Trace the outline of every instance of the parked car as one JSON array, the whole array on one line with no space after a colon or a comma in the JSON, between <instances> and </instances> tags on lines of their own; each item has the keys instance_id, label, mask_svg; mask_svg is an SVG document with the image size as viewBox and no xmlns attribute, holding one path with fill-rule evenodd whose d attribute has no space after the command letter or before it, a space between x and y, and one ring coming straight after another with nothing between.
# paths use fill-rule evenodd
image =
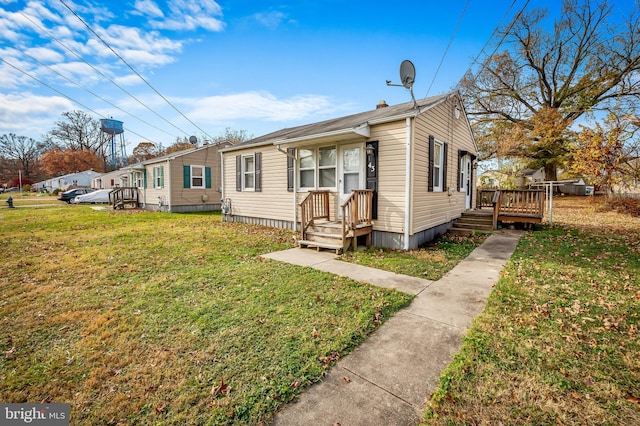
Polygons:
<instances>
[{"instance_id":1,"label":"parked car","mask_svg":"<svg viewBox=\"0 0 640 426\"><path fill-rule=\"evenodd\" d=\"M69 203L77 196L89 193L94 191L93 189L87 188L75 188L77 189L72 189L58 194L58 199L59 201L63 201Z\"/></svg>"},{"instance_id":2,"label":"parked car","mask_svg":"<svg viewBox=\"0 0 640 426\"><path fill-rule=\"evenodd\" d=\"M76 204L86 204L105 203L109 203L109 193L113 190L109 189L103 189L99 190L96 190L86 194L76 196L75 198L71 200L71 203Z\"/></svg>"}]
</instances>

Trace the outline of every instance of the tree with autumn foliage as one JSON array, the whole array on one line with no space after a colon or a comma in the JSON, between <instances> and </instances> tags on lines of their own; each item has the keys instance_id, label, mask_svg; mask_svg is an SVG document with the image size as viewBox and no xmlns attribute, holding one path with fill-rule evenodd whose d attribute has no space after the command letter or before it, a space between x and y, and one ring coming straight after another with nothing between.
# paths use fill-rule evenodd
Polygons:
<instances>
[{"instance_id":1,"label":"tree with autumn foliage","mask_svg":"<svg viewBox=\"0 0 640 426\"><path fill-rule=\"evenodd\" d=\"M614 106L630 111L640 92L640 79L636 78L640 70L640 7L630 11L625 19L618 22L613 21L613 7L607 0L563 0L561 15L549 31L546 22L547 10L538 9L519 15L503 34L506 49L489 56L476 74L468 73L460 84L460 90L465 100L466 109L473 123L482 159L513 157L530 160L532 167L544 167L547 180L557 180L557 168L568 160L572 139L572 125L581 117L599 110L609 110Z\"/></svg>"},{"instance_id":2,"label":"tree with autumn foliage","mask_svg":"<svg viewBox=\"0 0 640 426\"><path fill-rule=\"evenodd\" d=\"M87 150L76 151L67 149L54 148L42 155L40 160L42 169L50 175L54 176L88 170L93 170L100 173L104 172L104 161L94 153Z\"/></svg>"},{"instance_id":3,"label":"tree with autumn foliage","mask_svg":"<svg viewBox=\"0 0 640 426\"><path fill-rule=\"evenodd\" d=\"M573 174L585 177L593 184L602 188L609 197L613 192L613 188L622 185L635 178L634 173L634 165L638 160L637 152L638 142L636 136L638 128L634 126L627 116L619 117L614 114L610 114L602 124L597 123L592 127L581 126L581 130L577 132L574 145L571 152L572 164L570 169Z\"/></svg>"}]
</instances>

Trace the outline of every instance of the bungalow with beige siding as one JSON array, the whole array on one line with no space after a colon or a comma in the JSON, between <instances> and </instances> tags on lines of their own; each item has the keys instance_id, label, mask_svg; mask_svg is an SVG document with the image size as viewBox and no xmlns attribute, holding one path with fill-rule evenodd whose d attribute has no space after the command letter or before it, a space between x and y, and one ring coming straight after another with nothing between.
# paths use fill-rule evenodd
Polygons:
<instances>
[{"instance_id":1,"label":"bungalow with beige siding","mask_svg":"<svg viewBox=\"0 0 640 426\"><path fill-rule=\"evenodd\" d=\"M109 182L117 177L121 182L127 182L127 188L121 186L119 190L126 192L128 197L135 193L139 207L150 210L174 212L214 211L220 210L221 202L221 173L220 169L221 157L218 150L228 144L212 144L196 148L176 152L124 167L107 178Z\"/></svg>"},{"instance_id":2,"label":"bungalow with beige siding","mask_svg":"<svg viewBox=\"0 0 640 426\"><path fill-rule=\"evenodd\" d=\"M353 246L362 241L375 246L406 249L415 248L445 232L462 213L473 206L475 162L477 147L458 92L454 92L408 103L388 107L383 100L374 110L353 115L277 131L222 150L223 220L252 223L302 231L304 245L334 248L329 245L308 243L304 234L316 222L342 222L343 236L351 234Z\"/></svg>"}]
</instances>

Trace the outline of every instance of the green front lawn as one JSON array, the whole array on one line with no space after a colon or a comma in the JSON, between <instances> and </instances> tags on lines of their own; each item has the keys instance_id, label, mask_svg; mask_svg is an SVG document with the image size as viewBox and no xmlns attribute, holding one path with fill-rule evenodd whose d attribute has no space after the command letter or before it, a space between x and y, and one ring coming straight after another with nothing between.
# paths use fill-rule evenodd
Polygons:
<instances>
[{"instance_id":1,"label":"green front lawn","mask_svg":"<svg viewBox=\"0 0 640 426\"><path fill-rule=\"evenodd\" d=\"M486 309L477 319L465 339L462 350L442 375L439 387L431 399L425 418L425 425L476 425L481 424L628 425L640 423L640 218L603 210L598 199L573 197L554 200L554 224L524 235L489 300Z\"/></svg>"},{"instance_id":2,"label":"green front lawn","mask_svg":"<svg viewBox=\"0 0 640 426\"><path fill-rule=\"evenodd\" d=\"M308 268L262 260L258 255L294 246L291 231L221 222L218 214L178 214L93 210L88 206L65 206L0 210L0 294L0 400L4 402L52 402L71 403L71 424L256 424L269 421L275 411L320 377L334 362L354 348L383 321L410 302L411 297L396 291L373 287Z\"/></svg>"}]
</instances>

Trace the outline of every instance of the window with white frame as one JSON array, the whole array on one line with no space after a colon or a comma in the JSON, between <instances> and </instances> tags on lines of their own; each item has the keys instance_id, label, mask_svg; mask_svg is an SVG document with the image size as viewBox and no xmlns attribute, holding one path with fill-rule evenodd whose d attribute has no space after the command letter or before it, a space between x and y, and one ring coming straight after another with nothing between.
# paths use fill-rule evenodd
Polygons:
<instances>
[{"instance_id":1,"label":"window with white frame","mask_svg":"<svg viewBox=\"0 0 640 426\"><path fill-rule=\"evenodd\" d=\"M156 189L162 189L164 186L164 167L162 166L155 166L153 169L153 187Z\"/></svg>"},{"instance_id":2,"label":"window with white frame","mask_svg":"<svg viewBox=\"0 0 640 426\"><path fill-rule=\"evenodd\" d=\"M315 189L315 170L316 166L315 161L315 149L300 149L299 152L299 188Z\"/></svg>"},{"instance_id":3,"label":"window with white frame","mask_svg":"<svg viewBox=\"0 0 640 426\"><path fill-rule=\"evenodd\" d=\"M318 157L319 159L318 164L319 186L321 188L332 188L336 187L336 146L331 146L329 147L320 147L318 151Z\"/></svg>"},{"instance_id":4,"label":"window with white frame","mask_svg":"<svg viewBox=\"0 0 640 426\"><path fill-rule=\"evenodd\" d=\"M205 166L195 166L191 165L191 171L190 175L191 179L191 188L205 188Z\"/></svg>"},{"instance_id":5,"label":"window with white frame","mask_svg":"<svg viewBox=\"0 0 640 426\"><path fill-rule=\"evenodd\" d=\"M144 177L143 172L139 172L139 171L134 173L134 178L135 186L139 188L143 188L144 186Z\"/></svg>"},{"instance_id":6,"label":"window with white frame","mask_svg":"<svg viewBox=\"0 0 640 426\"><path fill-rule=\"evenodd\" d=\"M254 155L248 155L242 157L242 176L243 190L255 190L255 159Z\"/></svg>"},{"instance_id":7,"label":"window with white frame","mask_svg":"<svg viewBox=\"0 0 640 426\"><path fill-rule=\"evenodd\" d=\"M442 187L443 179L443 145L440 141L435 141L434 145L433 166L433 191L443 191L443 185Z\"/></svg>"}]
</instances>

